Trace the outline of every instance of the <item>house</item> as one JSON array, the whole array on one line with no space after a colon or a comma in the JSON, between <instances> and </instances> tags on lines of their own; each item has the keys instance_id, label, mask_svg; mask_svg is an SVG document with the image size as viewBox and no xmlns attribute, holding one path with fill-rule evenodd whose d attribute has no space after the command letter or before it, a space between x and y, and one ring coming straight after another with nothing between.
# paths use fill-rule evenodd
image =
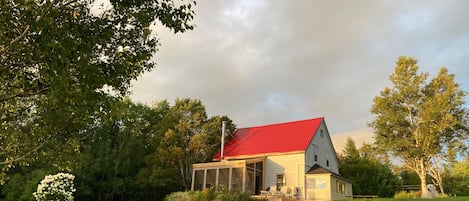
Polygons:
<instances>
[{"instance_id":1,"label":"house","mask_svg":"<svg viewBox=\"0 0 469 201\"><path fill-rule=\"evenodd\" d=\"M307 200L336 200L352 198L352 187L350 182L340 176L338 160L323 117L311 119L246 128L237 129L225 145L223 151L217 153L214 157L214 162L193 164L192 185L192 190L200 190L213 186L223 186L231 190L240 190L257 196L269 188L275 188L279 190L284 186L291 187L292 194L297 198Z\"/></svg>"}]
</instances>

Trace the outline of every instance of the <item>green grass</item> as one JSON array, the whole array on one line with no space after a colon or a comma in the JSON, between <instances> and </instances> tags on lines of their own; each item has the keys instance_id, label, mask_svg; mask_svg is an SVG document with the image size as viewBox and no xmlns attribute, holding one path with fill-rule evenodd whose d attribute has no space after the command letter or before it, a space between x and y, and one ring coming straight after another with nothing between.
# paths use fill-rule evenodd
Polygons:
<instances>
[{"instance_id":1,"label":"green grass","mask_svg":"<svg viewBox=\"0 0 469 201\"><path fill-rule=\"evenodd\" d=\"M353 199L353 201L469 201L469 197L463 196L465 197L454 197L436 198L432 199L416 198L405 198L401 199L389 198L384 198L366 199Z\"/></svg>"}]
</instances>

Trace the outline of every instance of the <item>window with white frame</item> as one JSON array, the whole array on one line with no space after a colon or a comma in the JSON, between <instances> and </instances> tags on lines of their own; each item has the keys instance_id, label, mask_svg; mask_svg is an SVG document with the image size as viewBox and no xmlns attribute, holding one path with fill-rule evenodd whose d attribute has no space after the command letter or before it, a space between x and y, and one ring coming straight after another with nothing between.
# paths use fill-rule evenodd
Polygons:
<instances>
[{"instance_id":1,"label":"window with white frame","mask_svg":"<svg viewBox=\"0 0 469 201\"><path fill-rule=\"evenodd\" d=\"M336 191L338 194L342 194L345 195L345 183L343 181L337 180L336 181Z\"/></svg>"},{"instance_id":2,"label":"window with white frame","mask_svg":"<svg viewBox=\"0 0 469 201\"><path fill-rule=\"evenodd\" d=\"M285 180L285 174L277 174L276 185L277 185L277 189L281 189L281 187L286 185Z\"/></svg>"}]
</instances>

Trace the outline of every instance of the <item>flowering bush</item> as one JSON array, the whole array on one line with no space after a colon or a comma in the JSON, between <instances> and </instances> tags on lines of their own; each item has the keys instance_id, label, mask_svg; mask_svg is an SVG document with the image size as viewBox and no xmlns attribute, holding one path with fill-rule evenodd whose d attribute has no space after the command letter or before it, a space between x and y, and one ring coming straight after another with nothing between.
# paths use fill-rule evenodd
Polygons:
<instances>
[{"instance_id":1,"label":"flowering bush","mask_svg":"<svg viewBox=\"0 0 469 201\"><path fill-rule=\"evenodd\" d=\"M75 177L74 175L67 173L60 173L53 175L48 175L38 184L37 191L33 195L37 201L73 201L74 197L73 197L72 193L76 191L74 187L73 181Z\"/></svg>"}]
</instances>

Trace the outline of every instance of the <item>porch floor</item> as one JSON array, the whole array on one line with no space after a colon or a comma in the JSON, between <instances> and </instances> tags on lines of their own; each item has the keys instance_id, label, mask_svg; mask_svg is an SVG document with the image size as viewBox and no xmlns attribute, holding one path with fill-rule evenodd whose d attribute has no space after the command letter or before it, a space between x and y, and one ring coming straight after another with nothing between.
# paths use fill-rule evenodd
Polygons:
<instances>
[{"instance_id":1,"label":"porch floor","mask_svg":"<svg viewBox=\"0 0 469 201\"><path fill-rule=\"evenodd\" d=\"M303 201L303 199L295 198L288 198L280 196L264 196L258 195L254 195L251 197L259 199L263 199L267 198L270 201Z\"/></svg>"}]
</instances>

